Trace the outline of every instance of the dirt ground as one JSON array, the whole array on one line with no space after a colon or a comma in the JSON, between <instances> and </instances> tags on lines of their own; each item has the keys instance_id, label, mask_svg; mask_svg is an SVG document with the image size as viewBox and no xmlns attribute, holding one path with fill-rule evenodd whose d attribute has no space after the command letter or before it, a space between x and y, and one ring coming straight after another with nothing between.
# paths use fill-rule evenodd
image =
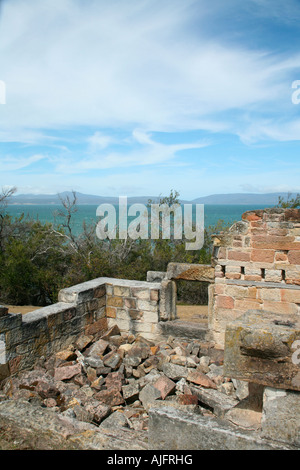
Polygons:
<instances>
[{"instance_id":1,"label":"dirt ground","mask_svg":"<svg viewBox=\"0 0 300 470\"><path fill-rule=\"evenodd\" d=\"M183 305L177 304L177 311L178 319L185 321L198 322L205 323L207 320L208 310L208 306L194 305L196 306L190 305ZM30 306L20 306L4 305L9 308L9 313L18 313L25 314L33 311L42 307Z\"/></svg>"},{"instance_id":2,"label":"dirt ground","mask_svg":"<svg viewBox=\"0 0 300 470\"><path fill-rule=\"evenodd\" d=\"M177 311L178 319L184 321L199 322L203 323L207 322L208 312L208 306L198 305L192 306L194 305L182 305L178 304L177 307Z\"/></svg>"},{"instance_id":3,"label":"dirt ground","mask_svg":"<svg viewBox=\"0 0 300 470\"><path fill-rule=\"evenodd\" d=\"M20 313L25 314L38 309L42 307L30 306L17 306L1 304L2 305L9 308L9 313Z\"/></svg>"}]
</instances>

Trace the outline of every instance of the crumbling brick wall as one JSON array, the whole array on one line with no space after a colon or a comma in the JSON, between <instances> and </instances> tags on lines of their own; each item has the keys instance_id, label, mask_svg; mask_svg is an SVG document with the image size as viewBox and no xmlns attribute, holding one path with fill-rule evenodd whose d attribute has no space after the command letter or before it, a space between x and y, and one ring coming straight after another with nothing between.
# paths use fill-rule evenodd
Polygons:
<instances>
[{"instance_id":1,"label":"crumbling brick wall","mask_svg":"<svg viewBox=\"0 0 300 470\"><path fill-rule=\"evenodd\" d=\"M272 209L249 211L244 213L241 221L232 226L230 230L213 237L214 241L213 263L215 267L215 281L213 289L213 306L210 310L209 325L211 336L220 346L224 347L224 334L227 322L235 319L251 309L266 311L284 315L289 314L298 314L300 310L300 209Z\"/></svg>"}]
</instances>

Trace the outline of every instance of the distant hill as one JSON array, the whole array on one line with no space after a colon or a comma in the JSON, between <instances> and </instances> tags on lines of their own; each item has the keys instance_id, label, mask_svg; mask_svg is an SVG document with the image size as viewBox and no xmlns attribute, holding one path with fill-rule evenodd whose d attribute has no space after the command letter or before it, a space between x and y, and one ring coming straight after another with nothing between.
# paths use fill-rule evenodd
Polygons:
<instances>
[{"instance_id":1,"label":"distant hill","mask_svg":"<svg viewBox=\"0 0 300 470\"><path fill-rule=\"evenodd\" d=\"M277 193L258 194L248 193L219 194L204 197L200 197L192 201L192 203L197 204L227 204L225 205L233 204L248 205L246 204L264 205L277 205L278 203L279 197L283 197L286 200L289 195L294 198L297 194L281 193Z\"/></svg>"},{"instance_id":2,"label":"distant hill","mask_svg":"<svg viewBox=\"0 0 300 470\"><path fill-rule=\"evenodd\" d=\"M281 193L276 193L258 194L248 193L216 194L197 198L191 201L181 200L181 203L203 204L218 205L222 204L231 205L245 205L249 204L254 205L264 205L269 206L278 204L279 197L283 197L285 200L288 196L288 193ZM72 193L67 191L56 195L45 195L25 194L15 195L10 198L9 204L60 204L60 197L64 198L68 196L72 197ZM105 203L117 204L119 201L119 197L110 197L91 195L76 192L78 205L89 204L99 205ZM158 201L159 197L147 196L141 196L139 197L128 197L128 204L139 203L147 204L149 200ZM295 197L297 194L291 194L291 197Z\"/></svg>"}]
</instances>

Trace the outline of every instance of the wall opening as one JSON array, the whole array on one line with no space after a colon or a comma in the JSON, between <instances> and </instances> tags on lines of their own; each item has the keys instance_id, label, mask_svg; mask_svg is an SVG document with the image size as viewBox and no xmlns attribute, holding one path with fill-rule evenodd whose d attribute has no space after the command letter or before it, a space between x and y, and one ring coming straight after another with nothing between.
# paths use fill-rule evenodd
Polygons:
<instances>
[{"instance_id":1,"label":"wall opening","mask_svg":"<svg viewBox=\"0 0 300 470\"><path fill-rule=\"evenodd\" d=\"M202 281L176 280L177 294L177 298L176 307L178 320L187 321L193 323L200 323L207 327L208 321L208 303L209 299L208 294L208 288L210 283Z\"/></svg>"}]
</instances>

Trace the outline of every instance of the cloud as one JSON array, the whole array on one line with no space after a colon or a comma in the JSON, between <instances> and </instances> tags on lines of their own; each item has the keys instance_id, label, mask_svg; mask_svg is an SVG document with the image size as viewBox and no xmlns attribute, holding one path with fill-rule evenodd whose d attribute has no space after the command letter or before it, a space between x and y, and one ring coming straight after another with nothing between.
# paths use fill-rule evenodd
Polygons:
<instances>
[{"instance_id":1,"label":"cloud","mask_svg":"<svg viewBox=\"0 0 300 470\"><path fill-rule=\"evenodd\" d=\"M87 140L94 143L93 152L89 147L89 153L84 156L81 155L80 159L70 161L70 157L62 158L64 157L52 158L57 173L80 173L95 170L111 169L115 168L143 166L160 165L175 159L178 152L193 149L200 149L209 145L208 141L179 144L164 144L154 141L149 134L142 130L135 129L132 134L132 140L135 145L130 146L130 149L126 148L118 151L105 150L106 146L113 140L108 137L100 136L97 133ZM125 141L120 141L119 144L124 146ZM97 145L100 139L100 147Z\"/></svg>"},{"instance_id":2,"label":"cloud","mask_svg":"<svg viewBox=\"0 0 300 470\"><path fill-rule=\"evenodd\" d=\"M46 157L42 155L34 155L27 158L19 158L8 156L1 158L0 163L0 171L4 172L20 170L32 165L37 162L42 160Z\"/></svg>"},{"instance_id":3,"label":"cloud","mask_svg":"<svg viewBox=\"0 0 300 470\"><path fill-rule=\"evenodd\" d=\"M184 0L110 0L91 0L87 3L80 0L11 0L3 2L0 19L0 79L6 83L6 104L0 107L0 167L8 183L32 191L34 187L43 192L53 192L71 189L99 194L125 188L154 195L175 188L192 197L218 192L231 192L251 183L254 177L258 187L266 187L265 181L270 181L270 186L296 186L297 148L300 133L299 108L291 103L292 82L300 78L299 40L296 34L297 24L292 18L300 18L300 6L293 0L288 0L283 4L278 0L227 0ZM274 161L266 149L277 142ZM290 166L283 171L278 162L285 159ZM267 164L275 171L268 172ZM254 151L260 149L259 157Z\"/></svg>"},{"instance_id":4,"label":"cloud","mask_svg":"<svg viewBox=\"0 0 300 470\"><path fill-rule=\"evenodd\" d=\"M151 131L176 131L184 129L199 129L204 123L204 129L215 131L218 114L234 110L243 110L266 103L279 103L283 75L287 72L285 58L259 50L251 50L241 44L224 44L217 38L207 38L201 31L205 26L206 2L187 0L183 3L177 0L159 2L155 0L134 1L90 2L88 7L79 1L63 0L56 2L52 0L25 2L21 0L15 0L4 3L0 37L0 60L7 88L7 104L0 119L1 128L27 127L33 129L56 129L70 126L129 127L134 128L138 125ZM198 22L198 37L193 33L192 22L195 11ZM296 53L290 60L290 68L296 67L300 61ZM230 122L234 132L234 120L228 115L226 120Z\"/></svg>"},{"instance_id":5,"label":"cloud","mask_svg":"<svg viewBox=\"0 0 300 470\"><path fill-rule=\"evenodd\" d=\"M266 141L275 141L279 142L296 141L300 141L300 119L294 118L296 119L288 121L284 121L280 118L274 122L270 119L261 120L257 120L253 123L244 131L240 132L240 138L244 143L249 144Z\"/></svg>"},{"instance_id":6,"label":"cloud","mask_svg":"<svg viewBox=\"0 0 300 470\"><path fill-rule=\"evenodd\" d=\"M111 136L105 135L98 131L91 136L87 139L89 146L91 152L102 150L106 148L111 144L113 143L113 140Z\"/></svg>"}]
</instances>

